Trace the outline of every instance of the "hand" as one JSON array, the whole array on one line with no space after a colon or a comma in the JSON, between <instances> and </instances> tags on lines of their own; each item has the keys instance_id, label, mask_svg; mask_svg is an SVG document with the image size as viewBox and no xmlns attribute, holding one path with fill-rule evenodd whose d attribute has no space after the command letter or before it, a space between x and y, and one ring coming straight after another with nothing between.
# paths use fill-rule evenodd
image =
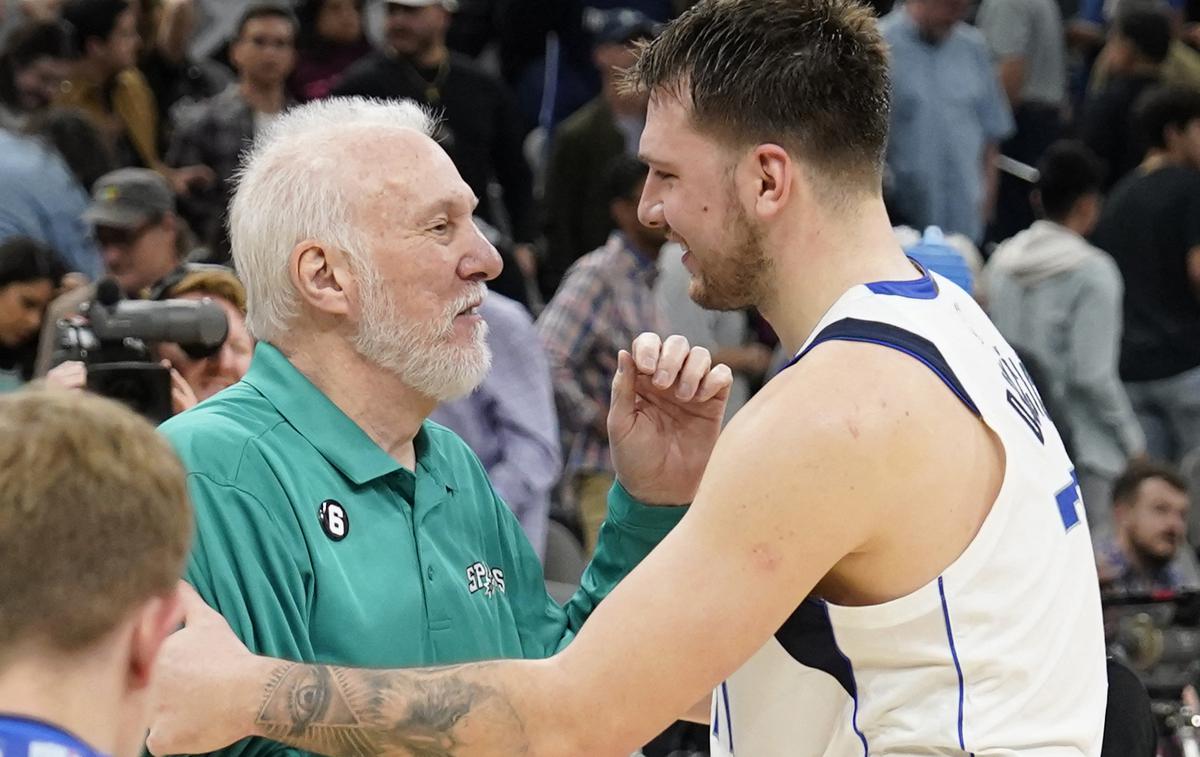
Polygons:
<instances>
[{"instance_id":1,"label":"hand","mask_svg":"<svg viewBox=\"0 0 1200 757\"><path fill-rule=\"evenodd\" d=\"M216 176L212 169L204 165L195 165L172 169L168 169L168 178L176 195L185 196L195 189L204 189L213 185L216 180Z\"/></svg>"},{"instance_id":2,"label":"hand","mask_svg":"<svg viewBox=\"0 0 1200 757\"><path fill-rule=\"evenodd\" d=\"M692 502L718 436L733 377L727 365L712 366L709 352L701 347L690 348L686 339L677 335L663 341L655 334L643 333L632 344L632 354L623 350L618 354L618 370L614 379L608 424L611 453L618 480L636 499L647 504L681 505Z\"/></svg>"},{"instance_id":3,"label":"hand","mask_svg":"<svg viewBox=\"0 0 1200 757\"><path fill-rule=\"evenodd\" d=\"M78 390L85 388L87 374L86 365L79 361L67 361L49 370L44 378L48 385L61 389Z\"/></svg>"},{"instance_id":4,"label":"hand","mask_svg":"<svg viewBox=\"0 0 1200 757\"><path fill-rule=\"evenodd\" d=\"M252 734L255 714L261 705L262 691L257 682L261 680L264 661L252 655L234 634L222 616L212 610L190 586L181 582L179 590L185 613L185 627L167 638L156 662L152 690L152 717L147 746L154 755L179 754L200 754L218 750Z\"/></svg>"},{"instance_id":5,"label":"hand","mask_svg":"<svg viewBox=\"0 0 1200 757\"><path fill-rule=\"evenodd\" d=\"M178 414L198 404L198 400L192 388L177 370L166 359L160 363L170 371L172 408L173 414Z\"/></svg>"},{"instance_id":6,"label":"hand","mask_svg":"<svg viewBox=\"0 0 1200 757\"><path fill-rule=\"evenodd\" d=\"M89 283L89 279L83 274L78 272L71 272L64 275L59 285L58 294L59 295L86 285Z\"/></svg>"}]
</instances>

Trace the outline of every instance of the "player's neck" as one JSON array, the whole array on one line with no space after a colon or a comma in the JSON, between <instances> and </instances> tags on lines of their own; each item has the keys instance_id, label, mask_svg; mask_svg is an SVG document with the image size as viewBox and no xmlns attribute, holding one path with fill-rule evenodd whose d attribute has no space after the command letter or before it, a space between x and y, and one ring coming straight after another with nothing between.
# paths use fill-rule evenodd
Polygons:
<instances>
[{"instance_id":1,"label":"player's neck","mask_svg":"<svg viewBox=\"0 0 1200 757\"><path fill-rule=\"evenodd\" d=\"M120 730L125 719L121 711L121 677L115 666L105 666L78 656L21 656L6 665L0 676L0 713L25 717L43 722L66 732L85 743L89 747L104 754L115 755L120 748Z\"/></svg>"},{"instance_id":2,"label":"player's neck","mask_svg":"<svg viewBox=\"0 0 1200 757\"><path fill-rule=\"evenodd\" d=\"M303 374L382 449L406 467L412 469L415 463L413 441L423 422L437 405L436 401L410 388L392 373L368 361L341 338L330 338L280 348L295 367Z\"/></svg>"},{"instance_id":3,"label":"player's neck","mask_svg":"<svg viewBox=\"0 0 1200 757\"><path fill-rule=\"evenodd\" d=\"M761 310L780 338L784 347L791 352L798 350L826 312L847 290L856 285L875 281L916 279L920 274L907 259L895 237L882 201L878 198L869 198L840 209L812 209L781 223L767 240L768 252L775 261L775 296L761 306Z\"/></svg>"}]
</instances>

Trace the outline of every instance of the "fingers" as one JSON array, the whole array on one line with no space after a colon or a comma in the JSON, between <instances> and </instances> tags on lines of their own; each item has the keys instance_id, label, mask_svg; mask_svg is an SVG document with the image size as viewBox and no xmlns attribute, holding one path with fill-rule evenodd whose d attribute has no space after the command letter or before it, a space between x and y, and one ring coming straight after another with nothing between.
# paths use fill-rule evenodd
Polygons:
<instances>
[{"instance_id":1,"label":"fingers","mask_svg":"<svg viewBox=\"0 0 1200 757\"><path fill-rule=\"evenodd\" d=\"M636 400L635 380L637 372L634 365L634 359L630 353L620 349L618 356L617 371L613 380L609 413L609 418L615 419L617 424L631 423L635 412ZM608 429L610 437L614 434L614 429ZM620 436L620 430L616 430L616 435Z\"/></svg>"},{"instance_id":2,"label":"fingers","mask_svg":"<svg viewBox=\"0 0 1200 757\"><path fill-rule=\"evenodd\" d=\"M702 347L693 347L688 354L677 380L675 393L677 398L684 401L691 401L712 367L711 356L707 349Z\"/></svg>"},{"instance_id":3,"label":"fingers","mask_svg":"<svg viewBox=\"0 0 1200 757\"><path fill-rule=\"evenodd\" d=\"M731 369L724 364L719 364L710 369L701 382L694 396L694 402L706 402L715 398L727 398L733 382L733 375Z\"/></svg>"},{"instance_id":4,"label":"fingers","mask_svg":"<svg viewBox=\"0 0 1200 757\"><path fill-rule=\"evenodd\" d=\"M662 346L662 341L657 334L647 332L639 335L634 341L632 348L632 355L637 367L638 372L645 375L654 375L658 365L658 361Z\"/></svg>"}]
</instances>

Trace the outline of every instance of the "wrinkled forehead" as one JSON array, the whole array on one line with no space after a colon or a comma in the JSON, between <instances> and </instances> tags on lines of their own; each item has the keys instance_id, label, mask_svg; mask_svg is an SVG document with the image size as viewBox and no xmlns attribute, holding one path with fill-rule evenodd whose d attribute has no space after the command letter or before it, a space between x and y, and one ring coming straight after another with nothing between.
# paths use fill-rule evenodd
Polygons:
<instances>
[{"instance_id":1,"label":"wrinkled forehead","mask_svg":"<svg viewBox=\"0 0 1200 757\"><path fill-rule=\"evenodd\" d=\"M416 222L422 207L432 202L473 201L473 196L444 149L430 138L418 132L405 129L365 130L339 142L337 164L342 174L343 187L352 208L361 208L365 215L359 219L369 222L383 213L390 224Z\"/></svg>"}]
</instances>

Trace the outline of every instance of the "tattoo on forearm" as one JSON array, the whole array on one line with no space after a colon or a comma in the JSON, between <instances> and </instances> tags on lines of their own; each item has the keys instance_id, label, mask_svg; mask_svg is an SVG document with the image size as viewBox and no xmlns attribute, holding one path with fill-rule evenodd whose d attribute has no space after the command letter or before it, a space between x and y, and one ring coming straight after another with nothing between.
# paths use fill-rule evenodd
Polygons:
<instances>
[{"instance_id":1,"label":"tattoo on forearm","mask_svg":"<svg viewBox=\"0 0 1200 757\"><path fill-rule=\"evenodd\" d=\"M276 668L265 691L264 703L257 719L260 733L268 737L307 750L333 755L402 755L414 757L461 757L526 754L529 748L522 722L510 701L500 692L460 674L460 668L378 671L287 663Z\"/></svg>"}]
</instances>

